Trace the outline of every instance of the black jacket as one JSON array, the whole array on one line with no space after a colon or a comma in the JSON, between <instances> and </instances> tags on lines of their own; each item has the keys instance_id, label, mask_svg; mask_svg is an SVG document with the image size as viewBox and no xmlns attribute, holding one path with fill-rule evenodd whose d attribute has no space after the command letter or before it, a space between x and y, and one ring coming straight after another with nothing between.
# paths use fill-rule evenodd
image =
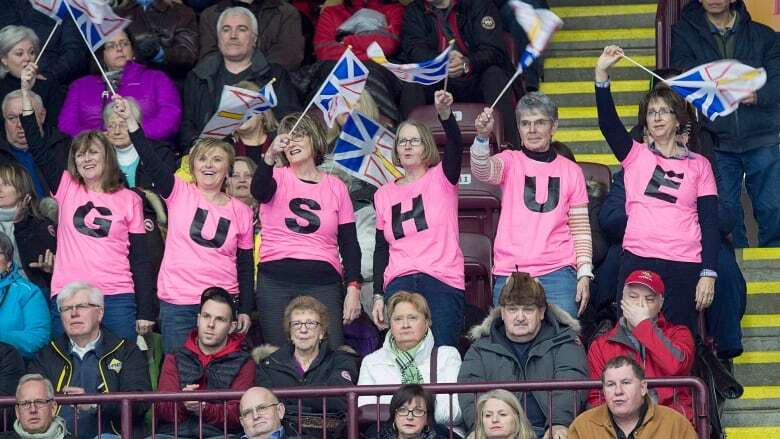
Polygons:
<instances>
[{"instance_id":1,"label":"black jacket","mask_svg":"<svg viewBox=\"0 0 780 439\"><path fill-rule=\"evenodd\" d=\"M31 268L30 263L38 261L39 255L44 255L47 249L56 254L57 249L56 232L55 226L48 218L38 217L28 213L23 219L14 224L14 236L23 269L29 280L39 287L43 291L48 292L50 288L51 280L52 275L37 268Z\"/></svg>"},{"instance_id":2,"label":"black jacket","mask_svg":"<svg viewBox=\"0 0 780 439\"><path fill-rule=\"evenodd\" d=\"M44 131L42 139L45 144L52 152L56 161L64 167L67 166L67 157L70 145L70 138L56 128L56 124L52 124L44 123ZM4 132L0 136L0 164L16 163L21 165L11 151L12 146L8 142ZM50 188L45 177L40 168L36 167L39 180L47 194L51 192Z\"/></svg>"},{"instance_id":3,"label":"black jacket","mask_svg":"<svg viewBox=\"0 0 780 439\"><path fill-rule=\"evenodd\" d=\"M15 395L18 381L25 374L25 365L21 354L12 346L6 343L0 342L0 395L6 396Z\"/></svg>"},{"instance_id":4,"label":"black jacket","mask_svg":"<svg viewBox=\"0 0 780 439\"><path fill-rule=\"evenodd\" d=\"M58 117L63 105L65 97L65 88L55 80L51 79L45 80L37 79L32 89L33 92L41 97L43 105L47 112L45 121L47 125L57 126ZM21 88L20 79L8 73L0 81L0 102L8 94ZM0 129L5 132L4 125ZM46 53L50 50L48 47Z\"/></svg>"},{"instance_id":5,"label":"black jacket","mask_svg":"<svg viewBox=\"0 0 780 439\"><path fill-rule=\"evenodd\" d=\"M282 387L315 386L337 386L356 385L358 376L358 358L356 354L345 349L331 350L327 342L320 343L319 354L302 376L293 361L294 347L290 341L277 350L274 346L265 345L257 348L253 351L253 355L258 364L255 381L256 385L269 388ZM322 398L302 400L302 409L304 414L315 414L322 413ZM328 413L345 413L347 408L345 398L328 398L327 403ZM297 399L285 401L287 412L294 415L298 413Z\"/></svg>"},{"instance_id":6,"label":"black jacket","mask_svg":"<svg viewBox=\"0 0 780 439\"><path fill-rule=\"evenodd\" d=\"M780 131L780 39L773 29L752 21L750 16L742 1L738 0L734 6L738 16L734 29L734 36L736 40L734 58L740 62L755 67L764 67L767 73L767 83L757 93L758 103L753 105L742 105L733 113L725 117L719 117L712 123L704 117L705 125L719 136L718 150L726 152L743 152L751 149L778 144ZM702 64L722 59L705 15L704 10L699 2L692 1L684 8L680 21L672 29L671 66L677 69L687 70Z\"/></svg>"},{"instance_id":7,"label":"black jacket","mask_svg":"<svg viewBox=\"0 0 780 439\"><path fill-rule=\"evenodd\" d=\"M0 439L14 439L21 438L12 428L11 431L3 432L5 433L0 433ZM71 439L73 438L72 434L68 432L68 433L63 436L62 439Z\"/></svg>"},{"instance_id":8,"label":"black jacket","mask_svg":"<svg viewBox=\"0 0 780 439\"><path fill-rule=\"evenodd\" d=\"M217 90L215 79L224 63L221 53L216 53L208 56L198 63L188 75L183 90L183 116L178 141L181 150L188 150L193 139L197 137L218 108L222 90ZM286 70L277 64L268 63L261 53L255 52L253 56L250 76L246 79L257 83L261 88L273 78L277 78L273 86L279 104L273 109L275 116L279 119L301 108L298 96Z\"/></svg>"},{"instance_id":9,"label":"black jacket","mask_svg":"<svg viewBox=\"0 0 780 439\"><path fill-rule=\"evenodd\" d=\"M102 340L96 347L99 360L100 377L103 393L146 391L152 391L146 356L137 346L134 341L119 338L102 328ZM69 337L64 334L41 349L28 366L28 373L39 373L51 381L57 393L61 392L63 387L69 386L75 373L70 355L71 347ZM102 404L102 417L104 424L117 434L121 431L120 404ZM132 410L135 424L139 426L138 431L142 431L143 417L150 404L144 403L134 403Z\"/></svg>"},{"instance_id":10,"label":"black jacket","mask_svg":"<svg viewBox=\"0 0 780 439\"><path fill-rule=\"evenodd\" d=\"M513 71L506 49L498 12L493 2L482 0L459 0L451 13L456 15L457 33L454 28L457 49L470 60L472 74L478 74L490 66L495 65L502 68L511 75ZM431 59L440 53L439 40L441 33L437 16L427 1L418 0L406 7L403 20L401 36L401 57L407 62L413 63Z\"/></svg>"}]
</instances>

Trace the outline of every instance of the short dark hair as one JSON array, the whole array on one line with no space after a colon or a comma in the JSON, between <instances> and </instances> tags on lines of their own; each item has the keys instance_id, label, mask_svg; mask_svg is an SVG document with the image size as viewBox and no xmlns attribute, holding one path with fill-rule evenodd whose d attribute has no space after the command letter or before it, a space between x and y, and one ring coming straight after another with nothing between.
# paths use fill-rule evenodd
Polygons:
<instances>
[{"instance_id":1,"label":"short dark hair","mask_svg":"<svg viewBox=\"0 0 780 439\"><path fill-rule=\"evenodd\" d=\"M210 300L221 303L227 304L230 308L232 321L237 320L237 311L234 297L226 290L220 287L210 287L202 292L200 303L199 312L200 313L205 303Z\"/></svg>"},{"instance_id":2,"label":"short dark hair","mask_svg":"<svg viewBox=\"0 0 780 439\"><path fill-rule=\"evenodd\" d=\"M417 398L421 398L425 403L427 421L427 425L431 428L436 425L435 416L435 401L433 395L418 384L408 384L406 385L402 385L393 395L391 400L389 409L392 417L394 417L397 410L401 408L405 404Z\"/></svg>"},{"instance_id":3,"label":"short dark hair","mask_svg":"<svg viewBox=\"0 0 780 439\"><path fill-rule=\"evenodd\" d=\"M630 366L634 373L636 377L640 380L645 380L645 375L644 371L640 365L632 358L627 356L622 355L611 358L605 365L601 373L601 378L602 384L604 383L605 373L608 369L624 367L625 366Z\"/></svg>"},{"instance_id":4,"label":"short dark hair","mask_svg":"<svg viewBox=\"0 0 780 439\"><path fill-rule=\"evenodd\" d=\"M643 128L647 128L647 120L648 108L652 100L659 100L667 104L674 115L679 124L687 121L688 115L686 101L682 98L668 86L662 86L660 85L653 88L640 100L639 108L638 123Z\"/></svg>"}]
</instances>

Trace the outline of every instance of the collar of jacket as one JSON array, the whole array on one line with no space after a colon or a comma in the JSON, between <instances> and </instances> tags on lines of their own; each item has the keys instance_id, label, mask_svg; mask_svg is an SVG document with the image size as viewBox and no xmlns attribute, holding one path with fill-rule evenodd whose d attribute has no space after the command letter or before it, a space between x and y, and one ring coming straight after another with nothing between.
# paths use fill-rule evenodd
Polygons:
<instances>
[{"instance_id":1,"label":"collar of jacket","mask_svg":"<svg viewBox=\"0 0 780 439\"><path fill-rule=\"evenodd\" d=\"M590 421L591 422L604 428L609 430L614 435L611 437L616 437L616 433L614 429L610 413L606 402L594 409L596 411ZM635 430L638 432L654 417L656 405L647 393L644 398L646 405L647 403L647 410L640 426Z\"/></svg>"},{"instance_id":2,"label":"collar of jacket","mask_svg":"<svg viewBox=\"0 0 780 439\"><path fill-rule=\"evenodd\" d=\"M430 359L434 344L434 339L431 328L429 328L420 348L417 351L414 356L415 363L419 365ZM388 329L382 348L386 353L387 364L396 365L395 358L390 347L391 332Z\"/></svg>"},{"instance_id":3,"label":"collar of jacket","mask_svg":"<svg viewBox=\"0 0 780 439\"><path fill-rule=\"evenodd\" d=\"M605 335L609 341L622 344L634 350L636 350L634 345L630 342L630 335L628 327L622 324L623 318L621 318L612 330L611 330ZM667 323L662 313L659 313L654 321L655 325L662 331L667 327Z\"/></svg>"},{"instance_id":4,"label":"collar of jacket","mask_svg":"<svg viewBox=\"0 0 780 439\"><path fill-rule=\"evenodd\" d=\"M125 343L125 339L121 339L109 332L103 327L101 325L101 333L102 341L96 346L95 351L99 359L101 360L107 355L115 351ZM50 343L56 353L65 360L69 361L70 345L70 340L66 333Z\"/></svg>"},{"instance_id":5,"label":"collar of jacket","mask_svg":"<svg viewBox=\"0 0 780 439\"><path fill-rule=\"evenodd\" d=\"M199 79L204 80L211 84L213 83L213 78L217 73L219 68L225 64L220 51L209 55L196 65L192 71ZM252 73L251 77L261 76L270 70L270 65L261 52L254 50L252 57L252 62L249 68ZM260 84L262 87L264 84Z\"/></svg>"},{"instance_id":6,"label":"collar of jacket","mask_svg":"<svg viewBox=\"0 0 780 439\"><path fill-rule=\"evenodd\" d=\"M198 359L202 367L206 367L210 362L228 355L235 352L241 351L241 345L244 339L244 335L240 333L232 333L228 335L225 346L220 350L212 354L207 354L203 352L198 344L198 332L196 327L190 333L183 347L195 355Z\"/></svg>"},{"instance_id":7,"label":"collar of jacket","mask_svg":"<svg viewBox=\"0 0 780 439\"><path fill-rule=\"evenodd\" d=\"M424 0L423 5L425 14L432 14L434 13L433 8L429 2ZM450 3L447 8L449 8L451 13L457 9L458 9L459 0L450 0Z\"/></svg>"},{"instance_id":8,"label":"collar of jacket","mask_svg":"<svg viewBox=\"0 0 780 439\"><path fill-rule=\"evenodd\" d=\"M701 4L697 1L692 1L685 6L681 14L681 19L688 22L702 34L711 35L709 23L706 17L706 13ZM738 0L734 5L734 9L737 13L737 18L733 27L733 31L737 33L744 29L746 24L752 20L746 7L742 1Z\"/></svg>"},{"instance_id":9,"label":"collar of jacket","mask_svg":"<svg viewBox=\"0 0 780 439\"><path fill-rule=\"evenodd\" d=\"M0 288L4 288L15 283L20 281L21 279L25 279L21 274L16 264L12 264L10 270L1 276L0 277ZM2 297L3 291L0 291L0 303L2 303Z\"/></svg>"},{"instance_id":10,"label":"collar of jacket","mask_svg":"<svg viewBox=\"0 0 780 439\"><path fill-rule=\"evenodd\" d=\"M274 369L292 372L297 376L298 367L293 363L294 345L289 341L277 349L277 348L271 345L264 345L253 350L253 356L258 364L262 362L266 365L273 367ZM329 345L327 339L323 339L320 344L318 355L311 364L307 372L314 370L324 361L326 357L334 352Z\"/></svg>"}]
</instances>

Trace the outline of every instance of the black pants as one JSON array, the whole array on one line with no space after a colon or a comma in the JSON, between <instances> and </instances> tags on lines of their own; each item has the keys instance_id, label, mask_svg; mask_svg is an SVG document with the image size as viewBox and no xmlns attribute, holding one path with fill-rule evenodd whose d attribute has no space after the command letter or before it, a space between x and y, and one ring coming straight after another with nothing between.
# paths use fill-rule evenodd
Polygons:
<instances>
[{"instance_id":1,"label":"black pants","mask_svg":"<svg viewBox=\"0 0 780 439\"><path fill-rule=\"evenodd\" d=\"M452 79L448 81L448 91L453 94L455 102L483 102L486 107L491 105L509 80L509 76L504 70L497 66L490 66L479 74L474 74L465 78ZM403 83L401 94L401 110L403 117L407 118L410 112L416 107L434 103L434 91L442 89L443 83L425 86L419 84ZM496 106L502 117L504 141L518 148L520 144L514 116L512 87L510 88Z\"/></svg>"},{"instance_id":2,"label":"black pants","mask_svg":"<svg viewBox=\"0 0 780 439\"><path fill-rule=\"evenodd\" d=\"M701 267L701 263L693 263L641 257L624 250L621 260L621 265L618 276L617 301L619 310L623 292L623 286L628 275L635 270L650 270L660 275L664 283L665 289L662 311L667 321L688 326L694 335L698 335L697 314L695 306L695 293Z\"/></svg>"}]
</instances>

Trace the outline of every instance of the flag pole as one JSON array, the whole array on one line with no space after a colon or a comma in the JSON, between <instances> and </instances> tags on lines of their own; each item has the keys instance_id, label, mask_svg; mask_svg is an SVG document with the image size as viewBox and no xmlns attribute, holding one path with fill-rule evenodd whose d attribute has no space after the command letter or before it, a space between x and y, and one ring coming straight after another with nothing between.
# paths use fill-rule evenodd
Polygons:
<instances>
[{"instance_id":1,"label":"flag pole","mask_svg":"<svg viewBox=\"0 0 780 439\"><path fill-rule=\"evenodd\" d=\"M448 83L449 75L446 75L444 79L443 91L447 92L447 87ZM449 46L451 46L455 44L455 39L451 39L449 42ZM451 52L447 54L447 62L449 65L449 60ZM449 73L449 67L448 69L448 73Z\"/></svg>"},{"instance_id":2,"label":"flag pole","mask_svg":"<svg viewBox=\"0 0 780 439\"><path fill-rule=\"evenodd\" d=\"M644 66L630 57L624 54L623 53L622 58L623 58L639 67L640 68L645 71L659 80L663 82L666 82L666 80Z\"/></svg>"},{"instance_id":3,"label":"flag pole","mask_svg":"<svg viewBox=\"0 0 780 439\"><path fill-rule=\"evenodd\" d=\"M513 83L516 79L522 72L522 71L519 67L510 79L504 88L497 97L490 107L490 109L492 109L496 106L498 102Z\"/></svg>"},{"instance_id":4,"label":"flag pole","mask_svg":"<svg viewBox=\"0 0 780 439\"><path fill-rule=\"evenodd\" d=\"M59 21L55 21L55 25L54 26L37 56L34 63L37 65L43 54L48 45L57 29L60 23Z\"/></svg>"},{"instance_id":5,"label":"flag pole","mask_svg":"<svg viewBox=\"0 0 780 439\"><path fill-rule=\"evenodd\" d=\"M70 15L73 20L74 24L78 30L89 51L97 65L100 72L108 87L112 94L112 95L116 95L116 91L115 91L104 70L91 47L84 34L79 27L76 19L70 6L68 1L63 1L67 8Z\"/></svg>"}]
</instances>

